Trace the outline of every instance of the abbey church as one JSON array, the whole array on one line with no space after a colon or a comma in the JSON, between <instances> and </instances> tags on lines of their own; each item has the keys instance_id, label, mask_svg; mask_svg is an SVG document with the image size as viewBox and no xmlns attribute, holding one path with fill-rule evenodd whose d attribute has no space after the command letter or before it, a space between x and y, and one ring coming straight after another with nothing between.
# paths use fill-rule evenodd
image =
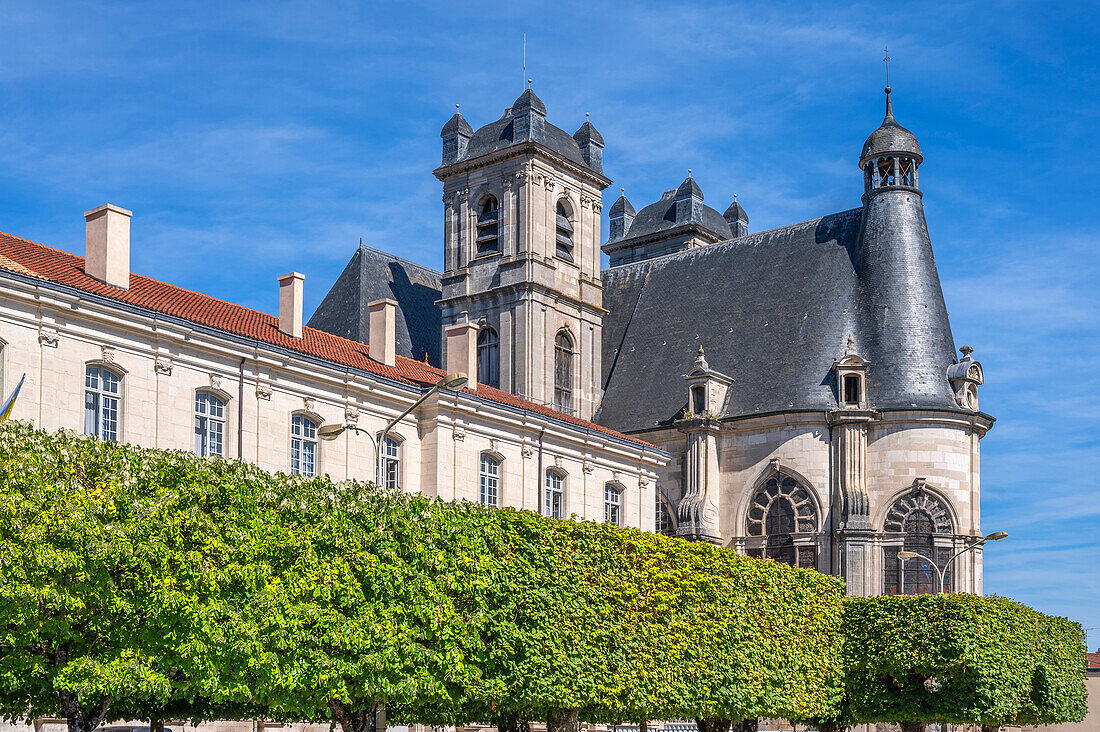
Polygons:
<instances>
[{"instance_id":1,"label":"abbey church","mask_svg":"<svg viewBox=\"0 0 1100 732\"><path fill-rule=\"evenodd\" d=\"M767 231L751 232L746 211L734 200L722 213L708 205L692 176L639 210L622 195L610 206L608 235L602 234L602 192L612 184L601 165L605 141L589 120L571 135L551 122L543 103L529 87L498 119L475 130L458 112L442 127L442 164L433 172L442 184L443 273L361 246L308 323L315 329L370 345L371 318L383 302L394 308L396 353L450 371L466 371L476 383L658 447L667 457L656 470L649 529L730 546L743 552L843 576L854 595L934 591L950 556L981 538L979 441L994 421L977 406L983 370L966 345L956 351L923 211L919 172L923 159L916 136L894 119L888 87L885 118L853 159L865 192L853 208ZM981 593L981 549L964 554L943 573L947 588ZM549 472L538 509L556 515ZM901 562L903 548L936 560ZM601 250L611 265L601 269Z\"/></svg>"}]
</instances>

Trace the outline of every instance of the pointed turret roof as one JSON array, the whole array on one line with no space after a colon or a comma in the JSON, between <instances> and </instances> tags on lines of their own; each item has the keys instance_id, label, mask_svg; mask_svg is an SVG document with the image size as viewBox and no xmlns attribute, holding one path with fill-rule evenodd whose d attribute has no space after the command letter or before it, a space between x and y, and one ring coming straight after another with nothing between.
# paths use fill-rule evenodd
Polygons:
<instances>
[{"instance_id":1,"label":"pointed turret roof","mask_svg":"<svg viewBox=\"0 0 1100 732\"><path fill-rule=\"evenodd\" d=\"M609 216L612 217L623 214L634 216L636 211L623 192L614 203L609 210Z\"/></svg>"},{"instance_id":2,"label":"pointed turret roof","mask_svg":"<svg viewBox=\"0 0 1100 732\"><path fill-rule=\"evenodd\" d=\"M698 197L701 201L703 198L703 194L700 188L690 174L677 189L675 197L679 199L687 197Z\"/></svg>"},{"instance_id":3,"label":"pointed turret roof","mask_svg":"<svg viewBox=\"0 0 1100 732\"><path fill-rule=\"evenodd\" d=\"M532 110L544 116L546 115L547 111L546 107L542 100L534 93L532 88L528 87L524 91L516 100L512 105L511 110L513 115L521 113L528 110Z\"/></svg>"},{"instance_id":4,"label":"pointed turret roof","mask_svg":"<svg viewBox=\"0 0 1100 732\"><path fill-rule=\"evenodd\" d=\"M891 94L891 89L888 85L885 89L886 99L886 113L882 124L866 139L860 159L860 168L870 158L891 153L902 153L916 157L918 162L922 162L922 154L916 136L909 130L897 123L892 113Z\"/></svg>"},{"instance_id":5,"label":"pointed turret roof","mask_svg":"<svg viewBox=\"0 0 1100 732\"><path fill-rule=\"evenodd\" d=\"M603 138L590 121L586 120L573 136L575 141L582 146L587 142L598 144L602 147L605 144Z\"/></svg>"},{"instance_id":6,"label":"pointed turret roof","mask_svg":"<svg viewBox=\"0 0 1100 732\"><path fill-rule=\"evenodd\" d=\"M443 127L441 131L441 137L446 138L458 134L468 137L473 135L473 129L471 126L457 110L456 104L456 112Z\"/></svg>"},{"instance_id":7,"label":"pointed turret roof","mask_svg":"<svg viewBox=\"0 0 1100 732\"><path fill-rule=\"evenodd\" d=\"M742 221L748 224L749 220L746 212L740 204L735 198L722 216L728 221Z\"/></svg>"}]
</instances>

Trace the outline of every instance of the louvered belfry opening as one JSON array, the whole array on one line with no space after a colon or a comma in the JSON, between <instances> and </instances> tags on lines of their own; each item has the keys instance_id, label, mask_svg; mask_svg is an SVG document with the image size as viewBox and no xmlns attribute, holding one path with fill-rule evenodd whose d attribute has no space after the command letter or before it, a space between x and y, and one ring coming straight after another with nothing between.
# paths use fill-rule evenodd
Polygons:
<instances>
[{"instance_id":1,"label":"louvered belfry opening","mask_svg":"<svg viewBox=\"0 0 1100 732\"><path fill-rule=\"evenodd\" d=\"M560 331L555 338L554 407L563 413L571 414L573 410L572 405L573 361L574 349L572 337L565 331Z\"/></svg>"},{"instance_id":2,"label":"louvered belfry opening","mask_svg":"<svg viewBox=\"0 0 1100 732\"><path fill-rule=\"evenodd\" d=\"M480 206L478 215L476 243L477 255L499 252L499 208L496 198L492 196L487 196Z\"/></svg>"},{"instance_id":3,"label":"louvered belfry opening","mask_svg":"<svg viewBox=\"0 0 1100 732\"><path fill-rule=\"evenodd\" d=\"M573 239L574 228L571 220L572 216L572 211L564 201L559 201L556 208L556 255L572 263Z\"/></svg>"}]
</instances>

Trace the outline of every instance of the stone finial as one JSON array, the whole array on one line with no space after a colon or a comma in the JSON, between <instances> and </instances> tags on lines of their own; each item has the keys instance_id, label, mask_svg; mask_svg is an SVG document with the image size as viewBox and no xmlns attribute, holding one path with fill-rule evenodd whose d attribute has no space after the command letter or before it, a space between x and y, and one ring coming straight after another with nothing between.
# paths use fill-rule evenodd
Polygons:
<instances>
[{"instance_id":1,"label":"stone finial","mask_svg":"<svg viewBox=\"0 0 1100 732\"><path fill-rule=\"evenodd\" d=\"M971 346L967 345L963 345L959 350L962 354L964 360L972 360L971 355L974 350Z\"/></svg>"},{"instance_id":2,"label":"stone finial","mask_svg":"<svg viewBox=\"0 0 1100 732\"><path fill-rule=\"evenodd\" d=\"M856 353L853 334L849 333L846 346L845 352L845 356L851 356L856 355Z\"/></svg>"},{"instance_id":3,"label":"stone finial","mask_svg":"<svg viewBox=\"0 0 1100 732\"><path fill-rule=\"evenodd\" d=\"M709 370L709 363L706 361L704 349L702 345L700 345L697 352L695 360L695 367L704 370Z\"/></svg>"}]
</instances>

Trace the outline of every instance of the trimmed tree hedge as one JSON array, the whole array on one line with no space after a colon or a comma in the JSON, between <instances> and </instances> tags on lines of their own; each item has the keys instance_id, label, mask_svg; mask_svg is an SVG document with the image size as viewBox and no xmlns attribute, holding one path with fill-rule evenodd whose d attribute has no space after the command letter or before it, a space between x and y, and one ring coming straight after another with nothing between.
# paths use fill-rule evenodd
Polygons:
<instances>
[{"instance_id":1,"label":"trimmed tree hedge","mask_svg":"<svg viewBox=\"0 0 1100 732\"><path fill-rule=\"evenodd\" d=\"M956 594L850 598L846 603L844 626L844 649L848 713L853 722L939 722L997 725L1010 723L1028 725L1080 721L1086 712L1084 632L1079 624L1063 618L1047 616L1019 603L1003 598Z\"/></svg>"},{"instance_id":2,"label":"trimmed tree hedge","mask_svg":"<svg viewBox=\"0 0 1100 732\"><path fill-rule=\"evenodd\" d=\"M493 722L506 731L543 719L553 732L574 729L578 722L695 718L706 731L762 716L841 721L1053 722L1080 718L1083 708L1083 649L1077 625L1004 600L961 595L844 600L841 580L702 544L592 522L550 520L528 512L449 503L357 483L270 474L243 463L99 442L68 432L48 434L18 422L0 425L0 716L12 719L60 715L74 732L89 732L104 721L127 718L253 718L338 722L346 732L370 732L381 705L398 718L439 724Z\"/></svg>"}]
</instances>

